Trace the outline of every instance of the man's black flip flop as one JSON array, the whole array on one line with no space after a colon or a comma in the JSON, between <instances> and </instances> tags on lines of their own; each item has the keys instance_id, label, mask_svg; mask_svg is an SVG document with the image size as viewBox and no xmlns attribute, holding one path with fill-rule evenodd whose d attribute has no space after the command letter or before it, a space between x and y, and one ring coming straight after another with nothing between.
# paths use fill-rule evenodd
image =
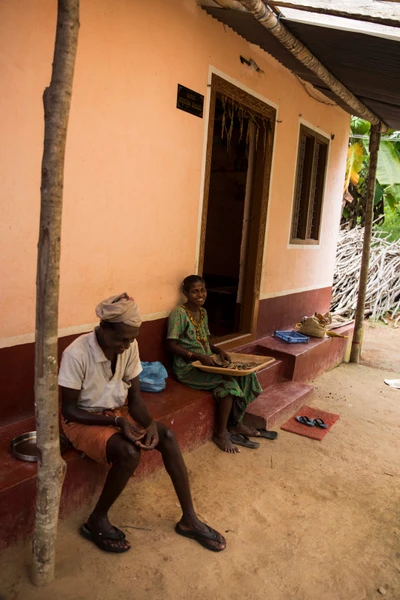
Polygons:
<instances>
[{"instance_id":1,"label":"man's black flip flop","mask_svg":"<svg viewBox=\"0 0 400 600\"><path fill-rule=\"evenodd\" d=\"M125 533L115 526L113 526L114 531L113 533L109 532L107 534L107 539L114 540L121 540L126 538ZM82 526L90 533L92 531L91 530L87 523L86 524Z\"/></svg>"},{"instance_id":2,"label":"man's black flip flop","mask_svg":"<svg viewBox=\"0 0 400 600\"><path fill-rule=\"evenodd\" d=\"M214 552L220 552L224 549L219 549L208 542L211 541L215 541L219 543L226 543L225 539L215 530L208 526L206 532L197 531L193 530L185 530L180 527L178 522L175 527L175 530L178 534L196 541L204 547Z\"/></svg>"},{"instance_id":3,"label":"man's black flip flop","mask_svg":"<svg viewBox=\"0 0 400 600\"><path fill-rule=\"evenodd\" d=\"M244 434L230 434L230 439L233 444L245 447L251 449L256 449L260 447L260 445L258 442L254 442L250 440L248 436Z\"/></svg>"},{"instance_id":4,"label":"man's black flip flop","mask_svg":"<svg viewBox=\"0 0 400 600\"><path fill-rule=\"evenodd\" d=\"M130 546L126 547L113 547L108 544L107 541L121 541L125 539L125 535L121 531L116 528L116 533L107 533L97 532L90 529L87 524L81 526L80 531L81 535L86 539L93 542L97 546L104 551L108 552L117 553L122 553L128 551L130 548ZM120 534L124 536L122 539Z\"/></svg>"},{"instance_id":5,"label":"man's black flip flop","mask_svg":"<svg viewBox=\"0 0 400 600\"><path fill-rule=\"evenodd\" d=\"M310 419L306 416L296 416L295 419L298 422L302 424L310 427L314 427L315 425L314 421Z\"/></svg>"},{"instance_id":6,"label":"man's black flip flop","mask_svg":"<svg viewBox=\"0 0 400 600\"><path fill-rule=\"evenodd\" d=\"M253 437L263 438L265 439L274 440L278 437L278 433L274 431L269 431L263 428L257 428L257 430L259 433L259 435L257 436L250 436Z\"/></svg>"}]
</instances>

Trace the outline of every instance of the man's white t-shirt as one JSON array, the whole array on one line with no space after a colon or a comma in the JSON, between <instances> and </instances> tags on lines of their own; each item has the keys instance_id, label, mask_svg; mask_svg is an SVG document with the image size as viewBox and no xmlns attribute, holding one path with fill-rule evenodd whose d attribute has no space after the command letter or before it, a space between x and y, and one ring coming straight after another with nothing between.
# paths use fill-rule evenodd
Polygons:
<instances>
[{"instance_id":1,"label":"man's white t-shirt","mask_svg":"<svg viewBox=\"0 0 400 600\"><path fill-rule=\"evenodd\" d=\"M124 405L128 394L129 382L140 374L142 370L136 339L125 352L118 355L114 375L111 369L111 362L105 356L97 341L95 331L78 337L63 353L58 378L58 382L60 386L80 391L78 406L83 409L90 411L98 411L118 408Z\"/></svg>"}]
</instances>

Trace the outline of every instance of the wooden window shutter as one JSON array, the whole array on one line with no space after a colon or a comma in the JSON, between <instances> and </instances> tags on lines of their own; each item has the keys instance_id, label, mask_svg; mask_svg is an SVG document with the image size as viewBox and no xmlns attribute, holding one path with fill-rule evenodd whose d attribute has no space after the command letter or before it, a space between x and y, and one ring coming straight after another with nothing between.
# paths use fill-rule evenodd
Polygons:
<instances>
[{"instance_id":1,"label":"wooden window shutter","mask_svg":"<svg viewBox=\"0 0 400 600\"><path fill-rule=\"evenodd\" d=\"M318 242L322 209L325 175L327 163L328 140L302 125L300 131L293 212L291 238L294 242L311 240Z\"/></svg>"}]
</instances>

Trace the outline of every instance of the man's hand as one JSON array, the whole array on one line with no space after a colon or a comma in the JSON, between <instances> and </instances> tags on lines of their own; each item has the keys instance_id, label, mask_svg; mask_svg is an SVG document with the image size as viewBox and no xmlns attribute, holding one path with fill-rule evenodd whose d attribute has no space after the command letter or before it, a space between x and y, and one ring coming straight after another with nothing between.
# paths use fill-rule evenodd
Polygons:
<instances>
[{"instance_id":1,"label":"man's hand","mask_svg":"<svg viewBox=\"0 0 400 600\"><path fill-rule=\"evenodd\" d=\"M117 417L115 423L120 429L122 434L130 441L136 444L139 440L143 439L146 434L146 430L137 427L127 419L121 417Z\"/></svg>"},{"instance_id":2,"label":"man's hand","mask_svg":"<svg viewBox=\"0 0 400 600\"><path fill-rule=\"evenodd\" d=\"M228 362L231 362L230 355L221 348L217 348L217 352L220 357L224 360Z\"/></svg>"},{"instance_id":3,"label":"man's hand","mask_svg":"<svg viewBox=\"0 0 400 600\"><path fill-rule=\"evenodd\" d=\"M136 444L138 447L144 450L152 450L158 445L159 441L159 437L158 433L157 424L154 420L152 422L145 432L144 438L140 441L137 441Z\"/></svg>"},{"instance_id":4,"label":"man's hand","mask_svg":"<svg viewBox=\"0 0 400 600\"><path fill-rule=\"evenodd\" d=\"M199 358L200 361L203 365L208 366L216 366L214 361L212 357L205 355L200 355Z\"/></svg>"}]
</instances>

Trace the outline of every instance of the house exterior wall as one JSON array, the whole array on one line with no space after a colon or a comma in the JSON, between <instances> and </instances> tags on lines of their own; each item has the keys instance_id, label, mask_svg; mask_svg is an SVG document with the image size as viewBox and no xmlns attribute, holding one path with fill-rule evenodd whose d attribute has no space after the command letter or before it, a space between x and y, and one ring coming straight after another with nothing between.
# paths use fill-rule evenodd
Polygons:
<instances>
[{"instance_id":1,"label":"house exterior wall","mask_svg":"<svg viewBox=\"0 0 400 600\"><path fill-rule=\"evenodd\" d=\"M340 109L311 99L297 78L264 51L248 43L202 11L193 0L156 0L150 4L125 0L82 0L80 33L66 155L62 242L60 306L59 328L68 334L94 322L94 307L98 300L112 293L126 290L135 296L148 319L164 317L178 300L178 283L196 268L198 248L207 121L175 109L178 82L205 95L207 100L212 69L278 108L261 293L262 299L313 289L329 288L332 278L348 132L349 117ZM0 147L0 192L2 201L0 282L1 345L5 346L31 339L34 329L36 252L39 214L40 164L43 139L42 93L50 79L57 3L47 0L2 0L0 11L1 68L0 113L3 143ZM289 241L298 134L300 120L332 137L320 242L317 247L290 247ZM265 74L255 72L240 63L239 55L253 58Z\"/></svg>"}]
</instances>

